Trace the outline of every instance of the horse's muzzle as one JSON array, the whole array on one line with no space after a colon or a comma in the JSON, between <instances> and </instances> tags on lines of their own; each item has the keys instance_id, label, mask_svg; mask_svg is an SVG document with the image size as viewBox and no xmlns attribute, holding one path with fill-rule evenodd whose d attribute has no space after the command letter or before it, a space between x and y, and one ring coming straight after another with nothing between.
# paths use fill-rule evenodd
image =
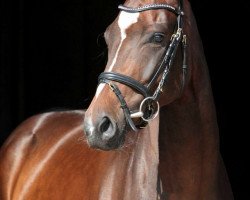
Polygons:
<instances>
[{"instance_id":1,"label":"horse's muzzle","mask_svg":"<svg viewBox=\"0 0 250 200\"><path fill-rule=\"evenodd\" d=\"M88 118L85 118L84 123L84 128L85 134L87 138L88 143L91 148L95 148L103 150L110 150L119 148L123 143L124 139L124 138L123 134L120 134L120 132L114 120L107 116L105 116L97 120L94 125Z\"/></svg>"}]
</instances>

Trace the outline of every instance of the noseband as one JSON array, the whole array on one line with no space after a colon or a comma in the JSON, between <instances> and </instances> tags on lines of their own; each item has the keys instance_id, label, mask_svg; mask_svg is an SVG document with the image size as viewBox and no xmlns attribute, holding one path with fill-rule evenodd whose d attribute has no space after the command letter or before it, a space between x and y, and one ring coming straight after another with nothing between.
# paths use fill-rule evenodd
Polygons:
<instances>
[{"instance_id":1,"label":"noseband","mask_svg":"<svg viewBox=\"0 0 250 200\"><path fill-rule=\"evenodd\" d=\"M182 20L184 13L182 9L183 0L179 0L179 4L178 9L172 6L167 4L149 4L139 7L135 8L127 7L120 4L118 8L123 11L131 13L135 13L150 10L165 9L169 11L174 13L177 17L177 27L175 32L172 36L168 47L166 47L165 53L161 62L157 70L156 70L148 84L146 86L134 79L125 75L113 72L104 72L100 74L98 79L99 83L104 83L108 84L111 89L115 94L119 100L125 116L127 122L134 131L138 130L132 119L133 118L141 118L142 122L139 127L141 128L147 124L147 122L153 119L158 115L159 111L159 105L158 100L161 93L164 85L168 78L170 70L178 48L180 42L182 41L182 46L183 62L182 66L183 76L183 88L184 86L187 72L186 53L186 35L183 35L183 24ZM140 106L139 111L135 112L131 112L118 87L112 82L118 82L128 86L144 96L144 100L141 102ZM152 87L157 80L161 73L162 77L155 91L152 94L151 89Z\"/></svg>"}]
</instances>

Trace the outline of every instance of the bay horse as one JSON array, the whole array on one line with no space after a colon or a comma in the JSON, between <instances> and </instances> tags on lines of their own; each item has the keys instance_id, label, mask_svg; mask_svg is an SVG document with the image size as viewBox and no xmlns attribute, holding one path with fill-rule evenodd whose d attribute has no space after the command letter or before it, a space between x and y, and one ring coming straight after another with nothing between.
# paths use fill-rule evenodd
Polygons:
<instances>
[{"instance_id":1,"label":"bay horse","mask_svg":"<svg viewBox=\"0 0 250 200\"><path fill-rule=\"evenodd\" d=\"M156 199L179 200L226 200L233 199L231 188L219 149L219 135L208 70L201 41L193 14L188 0L127 0L124 4L119 6L120 12L118 16L105 32L105 37L108 48L108 61L104 72L100 74L96 93L87 111L79 110L43 113L29 118L16 128L1 148L0 155L0 200L60 200L64 199L77 200L152 200Z\"/></svg>"}]
</instances>

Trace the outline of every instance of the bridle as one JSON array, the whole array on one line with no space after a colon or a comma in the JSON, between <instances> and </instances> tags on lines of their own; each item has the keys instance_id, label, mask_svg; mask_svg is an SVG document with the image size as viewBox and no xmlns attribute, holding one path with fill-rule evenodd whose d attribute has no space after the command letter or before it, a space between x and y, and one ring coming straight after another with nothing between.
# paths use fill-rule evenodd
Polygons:
<instances>
[{"instance_id":1,"label":"bridle","mask_svg":"<svg viewBox=\"0 0 250 200\"><path fill-rule=\"evenodd\" d=\"M176 54L176 52L181 41L182 41L182 47L183 61L182 68L183 74L182 87L184 88L187 71L187 67L186 50L187 46L186 41L186 35L183 35L183 0L179 0L179 4L178 9L172 6L167 4L149 4L135 8L128 7L123 5L119 5L119 9L126 12L133 13L141 12L149 10L164 9L174 13L177 17L177 26L175 32L171 37L170 44L166 49L162 61L149 82L146 86L142 84L138 81L132 78L125 75L114 72L103 72L98 76L99 84L104 83L108 84L119 100L125 116L127 122L134 131L138 130L132 119L133 118L141 118L142 122L139 127L141 128L147 124L147 122L153 119L158 115L159 111L159 105L158 100L162 91L162 89L168 78L171 67ZM127 105L127 104L118 87L112 82L118 82L128 86L144 96L144 98L140 105L139 111L135 112L131 112ZM161 73L162 77L155 91L152 94L151 89L152 87L157 80Z\"/></svg>"},{"instance_id":2,"label":"bridle","mask_svg":"<svg viewBox=\"0 0 250 200\"><path fill-rule=\"evenodd\" d=\"M132 118L136 118L141 117L143 126L149 121L153 119L158 115L159 109L159 105L158 100L160 95L162 91L163 86L167 80L174 59L180 42L182 41L183 63L182 67L183 75L183 87L184 87L187 71L187 67L186 50L187 46L186 41L186 37L183 33L183 18L182 20L184 14L183 9L183 0L179 0L179 4L178 9L172 6L167 4L149 4L139 7L135 8L127 7L120 4L118 8L123 11L133 13L141 12L149 10L164 9L173 12L177 17L177 27L175 33L172 35L169 46L166 48L164 56L161 63L156 71L153 75L150 81L146 86L134 79L125 75L113 72L104 72L100 74L99 79L99 83L105 83L109 85L112 90L116 95L120 102L127 122L134 131L138 130L133 121ZM119 89L112 81L118 82L126 85L130 87L144 96L144 98L140 105L139 111L132 113L129 109L126 102ZM162 72L162 77L154 93L151 93L150 90L160 75Z\"/></svg>"}]
</instances>

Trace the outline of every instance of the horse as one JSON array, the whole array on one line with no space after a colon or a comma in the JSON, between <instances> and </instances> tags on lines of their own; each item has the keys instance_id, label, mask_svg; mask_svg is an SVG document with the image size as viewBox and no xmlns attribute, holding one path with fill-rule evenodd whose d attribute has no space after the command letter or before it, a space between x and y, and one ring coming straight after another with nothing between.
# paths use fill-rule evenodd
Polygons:
<instances>
[{"instance_id":1,"label":"horse","mask_svg":"<svg viewBox=\"0 0 250 200\"><path fill-rule=\"evenodd\" d=\"M0 155L0 200L7 200L53 200L65 199L104 200L152 200L156 199L181 200L228 200L233 199L231 187L219 148L219 134L208 69L195 18L188 0L126 0L124 4L119 6L120 11L117 17L106 30L104 35L108 48L108 61L104 72L100 74L98 86L94 97L87 110L78 110L49 112L35 115L27 119L16 128L1 148Z\"/></svg>"}]
</instances>

